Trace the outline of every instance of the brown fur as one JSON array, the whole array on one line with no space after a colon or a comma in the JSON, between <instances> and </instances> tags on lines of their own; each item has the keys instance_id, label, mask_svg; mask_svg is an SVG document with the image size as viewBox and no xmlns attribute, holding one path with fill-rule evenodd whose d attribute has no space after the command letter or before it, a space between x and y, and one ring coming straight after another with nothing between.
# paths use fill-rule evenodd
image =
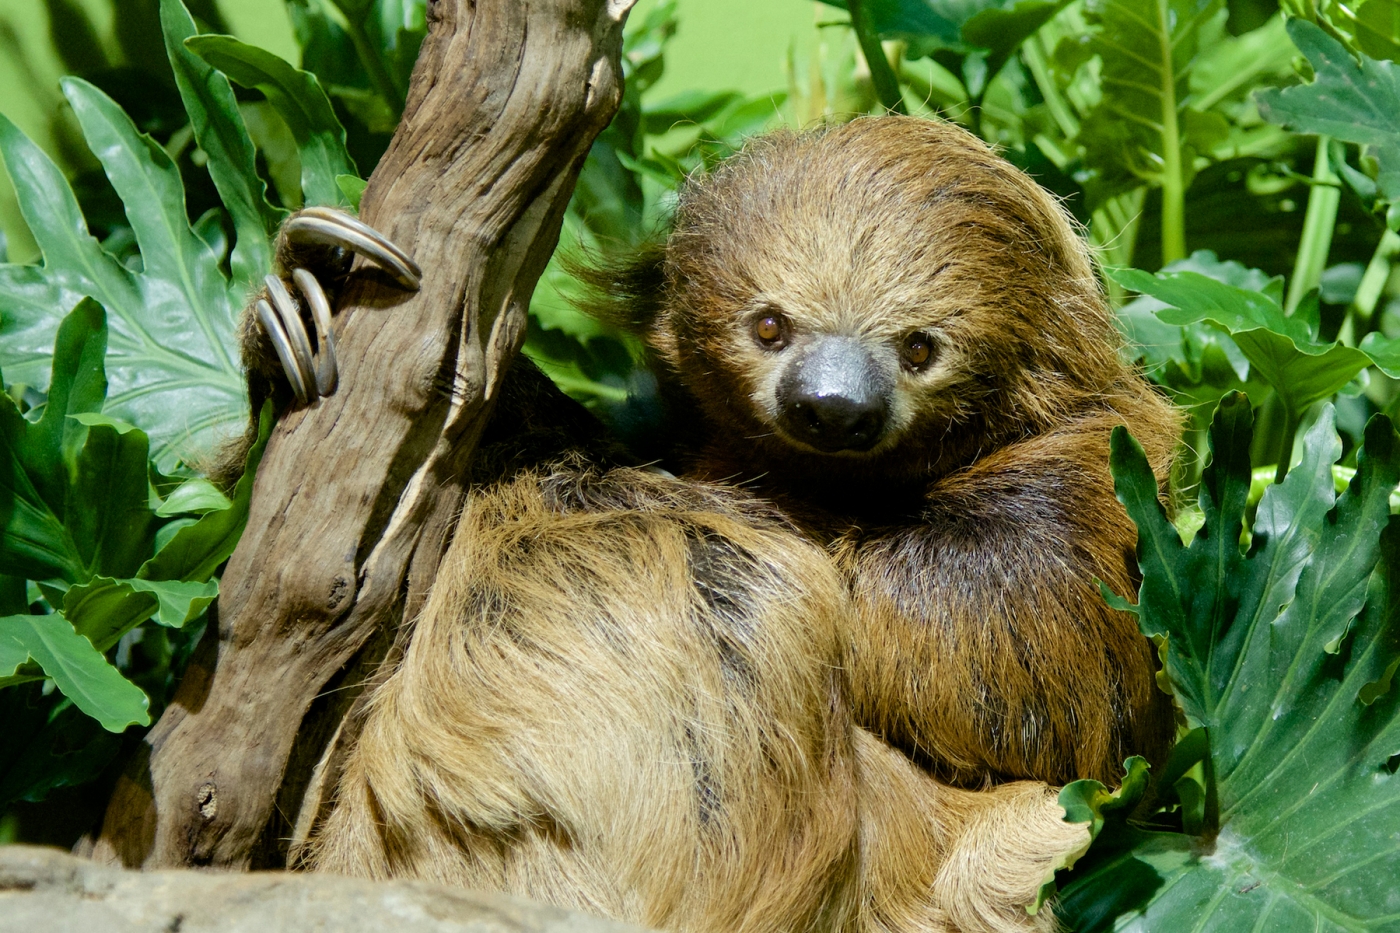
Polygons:
<instances>
[{"instance_id":1,"label":"brown fur","mask_svg":"<svg viewBox=\"0 0 1400 933\"><path fill-rule=\"evenodd\" d=\"M526 895L678 931L968 931L1052 929L1051 917L1024 912L1055 862L1088 844L1085 828L1063 823L1049 783L1090 775L1111 782L1127 753L1160 754L1170 729L1169 706L1154 690L1152 656L1130 618L1106 609L1091 582L1097 576L1122 592L1132 584L1132 527L1111 494L1106 441L1113 426L1127 422L1164 476L1176 436L1177 416L1117 356L1118 341L1084 246L1053 199L967 134L947 125L884 117L811 133L768 136L684 192L670 242L629 267L597 275L613 299L606 311L644 335L667 371L664 387L682 430L670 448L677 479L620 465L589 431L532 440L534 426L581 423L527 365L515 372L480 453L462 522L407 649L376 685L331 814L312 840L310 866L359 875L425 877ZM898 371L887 435L867 453L823 454L787 437L776 422L774 392L786 356L754 345L753 316L779 310L794 324L794 348L814 334L844 333L887 362L908 332L933 334L939 354L922 372Z\"/></svg>"},{"instance_id":2,"label":"brown fur","mask_svg":"<svg viewBox=\"0 0 1400 933\"><path fill-rule=\"evenodd\" d=\"M640 329L670 374L670 397L683 410L698 412L676 452L691 476L741 481L785 507L809 536L827 546L845 572L856 599L858 620L846 630L856 720L957 784L973 786L987 779L1032 778L1059 783L1086 776L1112 783L1129 753L1160 757L1170 733L1170 705L1155 687L1151 652L1131 617L1107 608L1093 583L1097 577L1121 593L1132 589L1135 532L1113 494L1107 467L1108 438L1115 425L1128 424L1164 478L1179 431L1177 412L1119 359L1120 342L1083 242L1053 198L969 134L948 124L882 117L810 133L765 136L683 195L669 246L620 276L594 276L615 298L602 312ZM753 316L778 311L792 321L796 346L809 334L846 333L887 354L911 330L933 335L939 356L924 372L899 374L888 436L869 453L822 454L788 438L776 423L773 387L790 351L771 353L750 336Z\"/></svg>"}]
</instances>

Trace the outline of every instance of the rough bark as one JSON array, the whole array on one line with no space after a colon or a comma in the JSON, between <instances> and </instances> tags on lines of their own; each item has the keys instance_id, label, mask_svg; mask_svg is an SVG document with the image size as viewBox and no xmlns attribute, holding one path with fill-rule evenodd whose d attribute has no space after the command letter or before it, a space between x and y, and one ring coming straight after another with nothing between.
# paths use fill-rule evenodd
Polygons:
<instances>
[{"instance_id":1,"label":"rough bark","mask_svg":"<svg viewBox=\"0 0 1400 933\"><path fill-rule=\"evenodd\" d=\"M428 27L401 125L366 189L361 216L405 248L424 268L423 288L411 296L364 270L346 295L338 318L339 393L283 417L274 432L257 475L248 527L222 578L219 629L208 634L174 700L119 783L92 853L99 859L146 867L201 865L246 868L269 820L294 742L312 702L374 632L404 616L406 602L427 589L445 545L443 516L455 514L462 492L460 481L500 379L523 339L528 300L558 237L562 216L587 148L613 115L622 93L619 60L622 21L633 0L431 0Z\"/></svg>"}]
</instances>

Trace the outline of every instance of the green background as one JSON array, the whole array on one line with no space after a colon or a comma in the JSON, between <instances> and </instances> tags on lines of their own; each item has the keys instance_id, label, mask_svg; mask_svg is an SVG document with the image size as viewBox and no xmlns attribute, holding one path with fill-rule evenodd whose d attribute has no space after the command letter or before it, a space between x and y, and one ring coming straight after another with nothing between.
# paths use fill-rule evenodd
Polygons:
<instances>
[{"instance_id":1,"label":"green background","mask_svg":"<svg viewBox=\"0 0 1400 933\"><path fill-rule=\"evenodd\" d=\"M812 45L817 18L831 19L840 12L808 0L680 0L680 29L667 51L667 73L653 93L657 99L690 87L726 88L755 93L787 87L786 63L791 49L800 59ZM50 152L54 145L40 89L56 87L63 70L47 39L48 21L42 0L0 0L0 26L9 23L26 53L24 60L12 53L13 43L0 55L0 111ZM283 0L219 0L219 6L229 25L240 38L295 62L297 53ZM19 215L9 182L0 167L0 223L7 237L11 261L32 261L36 252ZM111 38L111 6L103 0L75 0L91 13L111 51L116 50ZM656 0L640 0L635 15L644 15Z\"/></svg>"}]
</instances>

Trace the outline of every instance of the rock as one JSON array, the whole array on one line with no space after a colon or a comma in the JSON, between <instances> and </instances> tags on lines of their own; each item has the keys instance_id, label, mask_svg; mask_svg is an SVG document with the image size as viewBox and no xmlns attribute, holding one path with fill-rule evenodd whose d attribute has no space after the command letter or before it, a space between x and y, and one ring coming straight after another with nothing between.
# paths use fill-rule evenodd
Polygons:
<instances>
[{"instance_id":1,"label":"rock","mask_svg":"<svg viewBox=\"0 0 1400 933\"><path fill-rule=\"evenodd\" d=\"M370 933L640 933L642 929L499 894L480 893L417 881L373 881L326 875L277 872L235 873L189 870L140 872L104 867L56 849L25 846L0 846L0 933L283 933Z\"/></svg>"}]
</instances>

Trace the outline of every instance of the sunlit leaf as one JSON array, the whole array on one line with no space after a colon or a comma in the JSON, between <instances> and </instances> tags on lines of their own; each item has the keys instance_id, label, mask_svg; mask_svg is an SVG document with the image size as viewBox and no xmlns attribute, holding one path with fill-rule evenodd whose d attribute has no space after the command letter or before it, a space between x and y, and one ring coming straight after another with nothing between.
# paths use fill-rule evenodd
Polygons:
<instances>
[{"instance_id":1,"label":"sunlit leaf","mask_svg":"<svg viewBox=\"0 0 1400 933\"><path fill-rule=\"evenodd\" d=\"M62 616L54 615L24 615L0 617L0 642L21 646L59 689L85 713L99 721L107 731L121 732L129 725L149 725L148 700L144 692L125 678L82 636Z\"/></svg>"}]
</instances>

